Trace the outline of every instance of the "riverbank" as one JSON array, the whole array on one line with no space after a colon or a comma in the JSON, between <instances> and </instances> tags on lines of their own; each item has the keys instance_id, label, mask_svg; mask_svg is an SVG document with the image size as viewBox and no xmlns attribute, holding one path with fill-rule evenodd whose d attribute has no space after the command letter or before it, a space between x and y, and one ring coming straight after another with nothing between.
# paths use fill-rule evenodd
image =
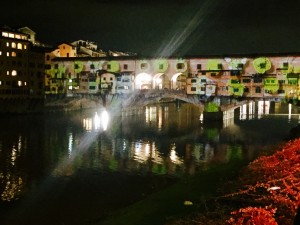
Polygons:
<instances>
[{"instance_id":1,"label":"riverbank","mask_svg":"<svg viewBox=\"0 0 300 225\"><path fill-rule=\"evenodd\" d=\"M148 225L152 224L161 225L205 225L242 224L271 224L275 225L280 224L292 224L295 218L295 214L300 203L299 198L300 194L294 190L299 190L300 186L299 177L300 149L299 151L300 139L293 139L282 146L278 146L277 151L273 150L274 153L268 156L262 156L250 163L233 161L227 164L221 164L210 166L209 170L205 170L191 177L186 177L176 184L170 187L152 195L145 199L110 215L106 220L96 225Z\"/></svg>"},{"instance_id":2,"label":"riverbank","mask_svg":"<svg viewBox=\"0 0 300 225\"><path fill-rule=\"evenodd\" d=\"M200 211L207 212L216 219L223 215L217 209L209 208L212 206L210 201L217 196L221 190L224 183L234 179L238 176L239 170L247 165L247 162L233 161L226 164L217 164L213 165L199 173L192 176L188 176L184 178L177 183L146 198L125 208L111 214L105 220L94 224L99 225L148 225L153 224L158 225L195 224L199 225L198 221L193 221L193 218L196 213Z\"/></svg>"}]
</instances>

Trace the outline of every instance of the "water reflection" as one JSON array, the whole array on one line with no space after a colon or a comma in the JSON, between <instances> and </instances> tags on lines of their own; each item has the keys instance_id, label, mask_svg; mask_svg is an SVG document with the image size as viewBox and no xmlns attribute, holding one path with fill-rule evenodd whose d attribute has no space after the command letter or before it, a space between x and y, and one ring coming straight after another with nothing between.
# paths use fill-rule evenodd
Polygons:
<instances>
[{"instance_id":1,"label":"water reflection","mask_svg":"<svg viewBox=\"0 0 300 225\"><path fill-rule=\"evenodd\" d=\"M144 113L132 114L124 112L119 116L111 116L115 113L108 110L73 113L69 115L52 115L45 117L15 118L1 119L2 126L9 129L0 129L0 189L2 201L11 201L19 198L26 190L30 190L38 180L43 180L46 176L63 177L72 177L80 170L88 171L92 170L98 173L109 173L114 172L136 174L143 176L149 174L179 176L183 174L193 174L211 163L224 163L234 160L252 160L261 151L269 148L275 144L279 143L287 136L290 129L299 123L300 115L296 106L280 103L273 103L265 101L247 103L235 109L224 112L222 121L205 123L202 112L200 108L189 104L164 104L145 107L137 110Z\"/></svg>"}]
</instances>

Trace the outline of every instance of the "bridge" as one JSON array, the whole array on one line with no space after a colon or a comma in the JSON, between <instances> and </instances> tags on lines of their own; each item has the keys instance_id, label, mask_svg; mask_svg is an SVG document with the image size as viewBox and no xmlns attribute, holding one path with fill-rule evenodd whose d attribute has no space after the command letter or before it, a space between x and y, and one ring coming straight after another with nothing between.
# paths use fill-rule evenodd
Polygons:
<instances>
[{"instance_id":1,"label":"bridge","mask_svg":"<svg viewBox=\"0 0 300 225\"><path fill-rule=\"evenodd\" d=\"M102 100L106 99L105 100L105 104L112 107L120 107L124 111L129 112L130 110L134 110L150 104L157 104L167 102L172 102L181 101L196 105L202 109L207 115L213 119L219 119L223 116L223 112L233 110L248 102L262 99L245 98L237 98L230 96L213 96L209 97L197 95L188 95L185 91L179 90L170 90L137 90L130 94L122 94L108 95L102 96ZM263 99L265 100L271 100L269 99ZM134 114L134 112L131 113Z\"/></svg>"}]
</instances>

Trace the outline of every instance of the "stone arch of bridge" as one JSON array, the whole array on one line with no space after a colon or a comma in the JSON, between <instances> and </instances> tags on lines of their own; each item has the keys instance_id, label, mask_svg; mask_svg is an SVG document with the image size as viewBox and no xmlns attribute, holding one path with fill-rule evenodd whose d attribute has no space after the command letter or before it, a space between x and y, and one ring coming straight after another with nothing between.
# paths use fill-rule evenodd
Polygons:
<instances>
[{"instance_id":1,"label":"stone arch of bridge","mask_svg":"<svg viewBox=\"0 0 300 225\"><path fill-rule=\"evenodd\" d=\"M171 89L176 90L184 90L186 87L186 75L185 75L182 73L177 73L173 75L172 74L171 81Z\"/></svg>"},{"instance_id":2,"label":"stone arch of bridge","mask_svg":"<svg viewBox=\"0 0 300 225\"><path fill-rule=\"evenodd\" d=\"M158 73L153 76L153 89L169 89L170 87L170 81L169 77L166 74L162 73Z\"/></svg>"},{"instance_id":3,"label":"stone arch of bridge","mask_svg":"<svg viewBox=\"0 0 300 225\"><path fill-rule=\"evenodd\" d=\"M152 87L152 79L153 81L151 74L142 72L142 73L137 74L135 79L134 86L135 84L135 89L139 89L137 90L144 89L151 89Z\"/></svg>"}]
</instances>

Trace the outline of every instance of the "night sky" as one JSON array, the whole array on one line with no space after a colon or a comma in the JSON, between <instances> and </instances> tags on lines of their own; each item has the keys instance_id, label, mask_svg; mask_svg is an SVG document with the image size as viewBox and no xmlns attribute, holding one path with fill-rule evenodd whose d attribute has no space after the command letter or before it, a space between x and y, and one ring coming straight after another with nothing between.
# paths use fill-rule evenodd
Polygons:
<instances>
[{"instance_id":1,"label":"night sky","mask_svg":"<svg viewBox=\"0 0 300 225\"><path fill-rule=\"evenodd\" d=\"M300 52L300 0L183 0L68 0L33 0L29 1L23 0L11 0L1 5L0 23L13 27L28 26L37 33L37 39L42 42L54 45L66 41L70 42L81 39L96 42L102 50L114 50L135 52L141 55L149 56L153 55L157 56L222 54L275 53Z\"/></svg>"}]
</instances>

